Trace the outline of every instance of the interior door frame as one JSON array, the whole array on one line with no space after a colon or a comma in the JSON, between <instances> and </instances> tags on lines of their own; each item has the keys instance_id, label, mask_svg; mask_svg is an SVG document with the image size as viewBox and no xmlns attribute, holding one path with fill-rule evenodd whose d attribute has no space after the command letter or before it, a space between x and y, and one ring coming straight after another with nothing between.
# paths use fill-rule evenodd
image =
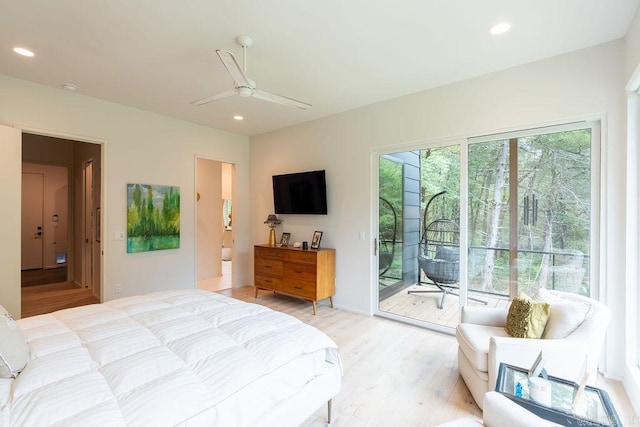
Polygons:
<instances>
[{"instance_id":1,"label":"interior door frame","mask_svg":"<svg viewBox=\"0 0 640 427\"><path fill-rule=\"evenodd\" d=\"M231 165L231 193L232 211L233 218L237 218L236 187L236 162L224 159L215 158L205 155L195 154L194 157L194 210L194 237L193 241L194 255L194 262L193 279L194 287L197 288L199 280L198 279L198 205L198 160L217 162L221 164L227 164ZM238 264L236 255L237 247L236 249L235 239L238 221L233 221L232 225L231 234L232 243L231 252L232 265L231 266L231 288L235 287L235 281L238 276L237 273ZM220 238L224 238L223 233ZM222 256L220 262L223 263Z\"/></svg>"},{"instance_id":2,"label":"interior door frame","mask_svg":"<svg viewBox=\"0 0 640 427\"><path fill-rule=\"evenodd\" d=\"M46 130L26 126L28 127L24 127L16 128L20 133L21 146L24 133L68 140L71 141L98 145L100 149L100 200L93 200L100 205L100 235L95 236L100 240L94 253L97 255L95 262L99 263L99 283L94 283L93 293L98 297L101 302L104 301L104 287L108 280L108 273L104 267L107 263L108 255L104 250L104 236L109 234L108 224L104 223L105 213L108 212L109 206L106 195L108 190L108 166L106 160L108 153L108 147L107 140L96 137L89 137ZM75 263L80 262L76 257L69 257L67 265L69 277L71 277ZM70 227L68 234L68 239L70 245L74 245L75 234L74 227ZM70 218L74 215L71 208ZM69 183L74 178L71 175ZM70 196L70 201L76 196Z\"/></svg>"}]
</instances>

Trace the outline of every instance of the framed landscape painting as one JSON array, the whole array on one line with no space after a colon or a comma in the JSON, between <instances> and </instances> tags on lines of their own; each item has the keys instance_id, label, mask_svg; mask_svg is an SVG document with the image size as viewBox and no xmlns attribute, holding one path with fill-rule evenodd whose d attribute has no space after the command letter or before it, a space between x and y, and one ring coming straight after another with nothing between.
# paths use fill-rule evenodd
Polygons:
<instances>
[{"instance_id":1,"label":"framed landscape painting","mask_svg":"<svg viewBox=\"0 0 640 427\"><path fill-rule=\"evenodd\" d=\"M180 248L180 187L140 184L127 184L127 252L131 253Z\"/></svg>"}]
</instances>

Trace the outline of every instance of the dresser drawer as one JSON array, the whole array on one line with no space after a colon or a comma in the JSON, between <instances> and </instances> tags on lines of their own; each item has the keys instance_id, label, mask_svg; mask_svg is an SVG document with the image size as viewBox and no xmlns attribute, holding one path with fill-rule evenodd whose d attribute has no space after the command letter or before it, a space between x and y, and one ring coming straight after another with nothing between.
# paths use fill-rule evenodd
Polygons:
<instances>
[{"instance_id":1,"label":"dresser drawer","mask_svg":"<svg viewBox=\"0 0 640 427\"><path fill-rule=\"evenodd\" d=\"M291 262L297 262L313 264L315 265L317 261L317 253L313 251L299 250L294 250L290 251L287 251L284 256L286 261Z\"/></svg>"},{"instance_id":2,"label":"dresser drawer","mask_svg":"<svg viewBox=\"0 0 640 427\"><path fill-rule=\"evenodd\" d=\"M261 245L254 245L254 282L256 299L260 290L268 290L286 294L311 301L313 305L313 313L316 314L316 302L322 299L329 298L332 308L333 304L332 298L335 293L335 249L325 248L318 250L302 250L298 248Z\"/></svg>"},{"instance_id":3,"label":"dresser drawer","mask_svg":"<svg viewBox=\"0 0 640 427\"><path fill-rule=\"evenodd\" d=\"M279 276L283 275L283 261L278 259L270 258L255 258L255 270L256 274L265 274Z\"/></svg>"},{"instance_id":4,"label":"dresser drawer","mask_svg":"<svg viewBox=\"0 0 640 427\"><path fill-rule=\"evenodd\" d=\"M316 279L316 266L312 264L290 263L285 262L284 267L284 277L288 279L311 282L315 283Z\"/></svg>"},{"instance_id":5,"label":"dresser drawer","mask_svg":"<svg viewBox=\"0 0 640 427\"><path fill-rule=\"evenodd\" d=\"M315 299L316 293L316 284L313 282L309 282L294 280L289 278L285 278L282 285L282 292L311 299Z\"/></svg>"},{"instance_id":6,"label":"dresser drawer","mask_svg":"<svg viewBox=\"0 0 640 427\"><path fill-rule=\"evenodd\" d=\"M264 258L283 259L285 254L283 250L279 250L276 248L254 247L255 252L254 254L255 258Z\"/></svg>"},{"instance_id":7,"label":"dresser drawer","mask_svg":"<svg viewBox=\"0 0 640 427\"><path fill-rule=\"evenodd\" d=\"M280 277L276 277L260 275L255 275L255 286L258 288L263 288L272 290L277 291L283 291L283 282Z\"/></svg>"}]
</instances>

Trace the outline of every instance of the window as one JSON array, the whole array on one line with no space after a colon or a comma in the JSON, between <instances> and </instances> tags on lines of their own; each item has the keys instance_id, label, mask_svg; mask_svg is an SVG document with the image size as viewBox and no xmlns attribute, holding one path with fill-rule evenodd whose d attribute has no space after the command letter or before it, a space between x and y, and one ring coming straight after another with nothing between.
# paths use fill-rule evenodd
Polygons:
<instances>
[{"instance_id":1,"label":"window","mask_svg":"<svg viewBox=\"0 0 640 427\"><path fill-rule=\"evenodd\" d=\"M593 214L597 199L593 193L592 159L594 126L577 125L543 129L471 140L469 144L468 174L469 178L469 234L469 289L490 293L516 295L520 290L532 295L540 287L587 295L591 295L592 231L595 223Z\"/></svg>"}]
</instances>

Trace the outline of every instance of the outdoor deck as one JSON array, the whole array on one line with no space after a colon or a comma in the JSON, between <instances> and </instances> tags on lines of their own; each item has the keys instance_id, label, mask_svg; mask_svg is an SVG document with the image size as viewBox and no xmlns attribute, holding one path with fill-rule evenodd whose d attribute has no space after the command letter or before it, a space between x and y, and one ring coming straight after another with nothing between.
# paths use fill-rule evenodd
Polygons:
<instances>
[{"instance_id":1,"label":"outdoor deck","mask_svg":"<svg viewBox=\"0 0 640 427\"><path fill-rule=\"evenodd\" d=\"M380 310L386 312L401 316L454 328L459 322L460 315L459 304L459 297L455 295L450 294L446 296L443 309L439 309L438 306L442 297L442 293L433 293L409 294L408 290L436 290L436 286L426 285L419 285L415 284L391 296L380 302ZM474 292L469 292L469 296L487 301L486 307L507 307L509 303L508 296L503 297ZM469 300L467 305L484 307L484 304Z\"/></svg>"}]
</instances>

